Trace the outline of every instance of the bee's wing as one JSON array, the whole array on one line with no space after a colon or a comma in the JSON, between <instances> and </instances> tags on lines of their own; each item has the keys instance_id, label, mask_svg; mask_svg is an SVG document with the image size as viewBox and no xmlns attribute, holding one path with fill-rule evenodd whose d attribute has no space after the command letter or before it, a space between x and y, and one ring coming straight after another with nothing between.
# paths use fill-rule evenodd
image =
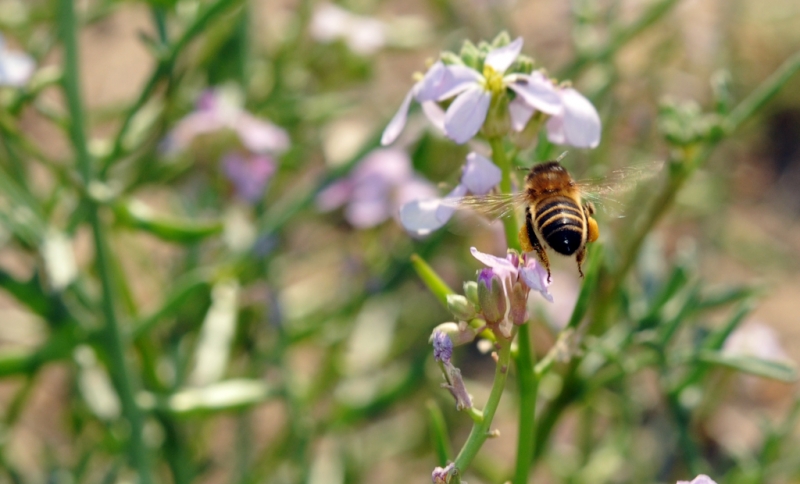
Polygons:
<instances>
[{"instance_id":1,"label":"bee's wing","mask_svg":"<svg viewBox=\"0 0 800 484\"><path fill-rule=\"evenodd\" d=\"M492 194L481 196L466 196L453 200L457 208L464 208L480 214L492 219L497 219L502 218L514 212L515 208L524 205L527 197L523 191L511 194Z\"/></svg>"},{"instance_id":2,"label":"bee's wing","mask_svg":"<svg viewBox=\"0 0 800 484\"><path fill-rule=\"evenodd\" d=\"M640 184L656 176L663 167L663 161L656 161L627 167L610 172L607 176L597 179L589 179L577 181L576 186L580 189L582 198L593 203L605 212L613 216L623 217L625 207L624 198Z\"/></svg>"}]
</instances>

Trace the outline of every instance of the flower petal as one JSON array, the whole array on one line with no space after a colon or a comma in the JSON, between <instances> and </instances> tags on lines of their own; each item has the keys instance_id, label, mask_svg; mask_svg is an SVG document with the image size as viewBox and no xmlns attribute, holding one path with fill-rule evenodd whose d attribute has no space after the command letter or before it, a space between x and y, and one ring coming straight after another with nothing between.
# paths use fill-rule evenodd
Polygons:
<instances>
[{"instance_id":1,"label":"flower petal","mask_svg":"<svg viewBox=\"0 0 800 484\"><path fill-rule=\"evenodd\" d=\"M269 122L257 118L243 112L236 118L233 126L245 147L256 153L281 153L285 151L289 148L289 136L283 129Z\"/></svg>"},{"instance_id":2,"label":"flower petal","mask_svg":"<svg viewBox=\"0 0 800 484\"><path fill-rule=\"evenodd\" d=\"M479 86L475 85L460 94L448 108L445 115L445 134L458 144L463 144L475 136L481 128L486 118L491 99L491 94L485 91Z\"/></svg>"},{"instance_id":3,"label":"flower petal","mask_svg":"<svg viewBox=\"0 0 800 484\"><path fill-rule=\"evenodd\" d=\"M418 236L425 236L442 227L448 220L441 221L437 215L437 211L441 205L442 199L428 199L426 200L417 200L403 205L400 210L400 219L401 223L406 230L413 235Z\"/></svg>"},{"instance_id":4,"label":"flower petal","mask_svg":"<svg viewBox=\"0 0 800 484\"><path fill-rule=\"evenodd\" d=\"M548 139L551 143L563 145L568 143L564 129L563 116L555 116L557 117L552 117L547 121L546 126Z\"/></svg>"},{"instance_id":5,"label":"flower petal","mask_svg":"<svg viewBox=\"0 0 800 484\"><path fill-rule=\"evenodd\" d=\"M319 192L315 199L316 208L321 212L329 212L343 205L351 197L353 188L350 179L343 179L335 182L326 187Z\"/></svg>"},{"instance_id":6,"label":"flower petal","mask_svg":"<svg viewBox=\"0 0 800 484\"><path fill-rule=\"evenodd\" d=\"M488 53L483 64L489 66L499 73L503 73L510 67L520 54L524 40L519 36L517 39L505 46L493 50Z\"/></svg>"},{"instance_id":7,"label":"flower petal","mask_svg":"<svg viewBox=\"0 0 800 484\"><path fill-rule=\"evenodd\" d=\"M474 152L467 154L467 161L464 167L461 179L461 183L466 186L470 193L477 195L485 195L495 186L500 183L502 176L501 170L490 160Z\"/></svg>"},{"instance_id":8,"label":"flower petal","mask_svg":"<svg viewBox=\"0 0 800 484\"><path fill-rule=\"evenodd\" d=\"M599 144L601 137L601 123L599 115L592 103L577 91L571 88L566 88L561 91L562 101L564 105L563 122L563 129L567 144L580 148L595 148Z\"/></svg>"},{"instance_id":9,"label":"flower petal","mask_svg":"<svg viewBox=\"0 0 800 484\"><path fill-rule=\"evenodd\" d=\"M563 112L563 102L557 90L549 79L539 72L535 72L530 75L519 75L509 76L513 81L506 84L511 89L531 107L546 114L555 115L559 114Z\"/></svg>"},{"instance_id":10,"label":"flower petal","mask_svg":"<svg viewBox=\"0 0 800 484\"><path fill-rule=\"evenodd\" d=\"M470 247L471 254L478 260L484 264L492 268L499 277L504 280L517 273L517 267L513 266L507 259L498 257L478 251L475 247Z\"/></svg>"},{"instance_id":11,"label":"flower petal","mask_svg":"<svg viewBox=\"0 0 800 484\"><path fill-rule=\"evenodd\" d=\"M430 101L438 101L448 99L464 91L472 85L477 85L483 78L478 72L471 68L461 65L446 65L439 61L430 68L423 79L414 86L415 97L419 102Z\"/></svg>"},{"instance_id":12,"label":"flower petal","mask_svg":"<svg viewBox=\"0 0 800 484\"><path fill-rule=\"evenodd\" d=\"M445 224L452 216L458 205L458 200L466 195L467 191L467 187L462 184L459 184L447 195L442 199L441 203L436 212L437 217Z\"/></svg>"},{"instance_id":13,"label":"flower petal","mask_svg":"<svg viewBox=\"0 0 800 484\"><path fill-rule=\"evenodd\" d=\"M541 265L528 263L519 270L519 278L532 290L538 291L545 299L552 303L554 300L552 295L548 291L549 284L547 281L548 276L546 270Z\"/></svg>"},{"instance_id":14,"label":"flower petal","mask_svg":"<svg viewBox=\"0 0 800 484\"><path fill-rule=\"evenodd\" d=\"M398 110L384 130L381 139L381 144L384 146L391 144L395 141L402 131L406 123L408 112L414 93L412 88L407 94Z\"/></svg>"},{"instance_id":15,"label":"flower petal","mask_svg":"<svg viewBox=\"0 0 800 484\"><path fill-rule=\"evenodd\" d=\"M226 176L232 183L235 188L237 195L242 199L250 203L256 203L262 196L269 180L276 170L276 163L271 157L262 155L246 156L236 153L228 153L223 160L223 169Z\"/></svg>"},{"instance_id":16,"label":"flower petal","mask_svg":"<svg viewBox=\"0 0 800 484\"><path fill-rule=\"evenodd\" d=\"M373 227L388 219L391 215L391 207L388 200L384 195L379 197L365 197L353 198L346 208L344 215L348 222L353 226L360 229Z\"/></svg>"},{"instance_id":17,"label":"flower petal","mask_svg":"<svg viewBox=\"0 0 800 484\"><path fill-rule=\"evenodd\" d=\"M534 109L530 106L518 96L508 104L508 109L511 122L511 126L514 131L519 132L524 129L534 113Z\"/></svg>"},{"instance_id":18,"label":"flower petal","mask_svg":"<svg viewBox=\"0 0 800 484\"><path fill-rule=\"evenodd\" d=\"M444 126L445 112L436 102L432 101L426 101L421 103L422 110L428 119L435 127L444 132Z\"/></svg>"}]
</instances>

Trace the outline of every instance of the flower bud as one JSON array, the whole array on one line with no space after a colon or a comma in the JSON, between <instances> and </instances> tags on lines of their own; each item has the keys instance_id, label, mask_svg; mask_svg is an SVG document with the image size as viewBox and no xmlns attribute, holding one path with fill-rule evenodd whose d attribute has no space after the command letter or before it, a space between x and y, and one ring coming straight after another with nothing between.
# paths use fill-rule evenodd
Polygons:
<instances>
[{"instance_id":1,"label":"flower bud","mask_svg":"<svg viewBox=\"0 0 800 484\"><path fill-rule=\"evenodd\" d=\"M433 338L433 347L434 359L438 362L449 362L452 356L453 343L447 334L441 331L434 331Z\"/></svg>"},{"instance_id":2,"label":"flower bud","mask_svg":"<svg viewBox=\"0 0 800 484\"><path fill-rule=\"evenodd\" d=\"M491 47L495 49L501 47L503 47L511 43L511 38L508 32L504 30L499 33L491 42Z\"/></svg>"},{"instance_id":3,"label":"flower bud","mask_svg":"<svg viewBox=\"0 0 800 484\"><path fill-rule=\"evenodd\" d=\"M461 59L458 54L449 51L441 52L440 58L442 62L446 65L457 65L462 63Z\"/></svg>"},{"instance_id":4,"label":"flower bud","mask_svg":"<svg viewBox=\"0 0 800 484\"><path fill-rule=\"evenodd\" d=\"M530 290L522 281L516 281L513 285L510 292L509 299L510 307L509 316L512 322L517 325L521 325L527 323L527 301Z\"/></svg>"},{"instance_id":5,"label":"flower bud","mask_svg":"<svg viewBox=\"0 0 800 484\"><path fill-rule=\"evenodd\" d=\"M450 463L444 468L440 467L436 467L432 473L432 484L448 484L451 480L452 477L456 472L454 463Z\"/></svg>"},{"instance_id":6,"label":"flower bud","mask_svg":"<svg viewBox=\"0 0 800 484\"><path fill-rule=\"evenodd\" d=\"M455 347L472 342L477 335L477 330L463 321L458 323L452 322L442 323L435 328L429 340L432 344L435 334L438 332L444 332L450 339Z\"/></svg>"},{"instance_id":7,"label":"flower bud","mask_svg":"<svg viewBox=\"0 0 800 484\"><path fill-rule=\"evenodd\" d=\"M447 306L457 320L462 321L468 321L476 316L476 312L474 307L465 296L454 294L447 294Z\"/></svg>"},{"instance_id":8,"label":"flower bud","mask_svg":"<svg viewBox=\"0 0 800 484\"><path fill-rule=\"evenodd\" d=\"M485 268L480 271L478 277L478 297L482 313L488 324L495 324L502 320L505 316L506 308L506 301L501 279L497 276L491 268Z\"/></svg>"},{"instance_id":9,"label":"flower bud","mask_svg":"<svg viewBox=\"0 0 800 484\"><path fill-rule=\"evenodd\" d=\"M477 282L473 281L468 281L463 284L463 287L465 296L468 300L474 307L479 306L478 293L478 287Z\"/></svg>"},{"instance_id":10,"label":"flower bud","mask_svg":"<svg viewBox=\"0 0 800 484\"><path fill-rule=\"evenodd\" d=\"M470 41L466 40L463 44L461 50L459 54L461 60L464 64L477 70L478 66L480 65L482 56L480 50Z\"/></svg>"}]
</instances>

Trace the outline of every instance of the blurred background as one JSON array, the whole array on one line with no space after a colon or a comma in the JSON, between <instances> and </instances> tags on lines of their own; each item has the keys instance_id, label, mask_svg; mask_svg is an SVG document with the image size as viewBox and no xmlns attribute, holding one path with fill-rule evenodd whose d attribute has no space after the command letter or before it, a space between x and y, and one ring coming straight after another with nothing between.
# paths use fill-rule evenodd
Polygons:
<instances>
[{"instance_id":1,"label":"blurred background","mask_svg":"<svg viewBox=\"0 0 800 484\"><path fill-rule=\"evenodd\" d=\"M668 106L678 106L690 118L729 111L800 49L800 3L792 0L355 1L343 2L235 0L76 1L80 85L89 157L98 180L82 184L69 127L76 121L60 86L65 64L63 3L50 0L0 0L0 55L26 54L35 66L23 85L0 87L0 304L0 482L137 482L136 469L148 468L154 482L426 482L436 462L430 427L431 407L443 412L454 449L459 449L472 424L443 392L427 341L433 327L453 318L421 284L408 261L412 253L421 254L458 293L479 267L467 249L502 254L506 247L497 232L467 220L423 239L410 238L394 218L400 187L395 174L380 182L379 214L359 215L356 194L324 190L356 176L359 162L377 147L381 132L420 72L445 49L458 52L464 39L491 41L501 30L525 38L524 52L555 77L568 80L594 102L603 120L603 140L596 150L570 150L564 164L578 178L598 177L616 168L668 159L680 145L670 141ZM626 315L648 313L643 301L681 267L681 287L702 285L702 293L752 301L739 329L750 331L737 343L760 358L800 361L800 77L794 78L732 136L724 140L679 192L674 204L644 243L628 286ZM536 482L668 482L691 477L676 453L680 446L658 387L665 374L646 367L625 381L584 396L561 414L534 465ZM702 382L706 404L692 407L691 432L717 482L799 482L794 415L796 384L715 369ZM442 193L455 184L468 147L453 145L414 113L392 155L411 165L426 193ZM554 262L553 304L532 302L534 347L541 357L570 317L580 285L572 260ZM514 462L517 412L512 381L495 420L502 437L486 442L468 482L503 482ZM477 402L485 402L494 369L489 357L473 346L457 349L457 359ZM89 214L96 202L110 253L105 269L98 268ZM619 221L600 213L602 243L614 248L627 234ZM103 270L108 276L122 347L116 349L108 332ZM717 307L692 319L700 326L723 324L731 311ZM542 382L541 405L556 399L561 383L557 376ZM131 433L141 433L143 460L130 453ZM523 167L535 162L535 149L515 160ZM617 412L620 398L633 402L629 413ZM774 425L786 433L769 445ZM142 420L131 422L131 404Z\"/></svg>"}]
</instances>

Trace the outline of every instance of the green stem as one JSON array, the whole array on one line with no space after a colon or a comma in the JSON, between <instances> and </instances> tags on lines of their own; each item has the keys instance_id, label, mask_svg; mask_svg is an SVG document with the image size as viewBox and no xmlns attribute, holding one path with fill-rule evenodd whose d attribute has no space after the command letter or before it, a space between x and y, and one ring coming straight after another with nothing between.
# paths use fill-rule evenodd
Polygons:
<instances>
[{"instance_id":1,"label":"green stem","mask_svg":"<svg viewBox=\"0 0 800 484\"><path fill-rule=\"evenodd\" d=\"M500 184L500 191L504 194L511 194L513 189L511 179L511 164L509 158L507 157L502 138L494 137L489 140L492 151L492 161L502 170L502 176ZM519 249L518 230L518 225L515 215L513 213L503 219L507 242L509 248Z\"/></svg>"},{"instance_id":2,"label":"green stem","mask_svg":"<svg viewBox=\"0 0 800 484\"><path fill-rule=\"evenodd\" d=\"M528 476L532 457L534 453L536 424L535 418L536 414L535 410L538 393L538 379L533 372L534 362L529 333L529 325L525 324L519 327L518 342L518 351L516 360L517 376L517 382L519 390L519 428L515 471L513 484L523 484L528 482Z\"/></svg>"},{"instance_id":3,"label":"green stem","mask_svg":"<svg viewBox=\"0 0 800 484\"><path fill-rule=\"evenodd\" d=\"M502 395L508 373L511 352L510 348L513 337L506 339L497 333L499 350L494 380L488 401L483 411L483 421L474 424L466 442L455 460L455 466L458 476L462 476L485 441L490 435L491 425Z\"/></svg>"},{"instance_id":4,"label":"green stem","mask_svg":"<svg viewBox=\"0 0 800 484\"><path fill-rule=\"evenodd\" d=\"M89 206L89 218L92 228L97 269L100 276L102 289L102 309L106 324L104 330L105 335L103 343L109 357L110 369L122 403L123 415L130 425L129 450L131 460L139 475L139 483L148 484L152 482L148 459L143 437L144 418L135 400L135 389L125 361L124 348L114 309L109 253L99 215L99 207L96 201L87 198ZM77 21L72 0L61 0L59 20L60 33L64 46L64 89L71 120L69 125L70 135L76 155L78 168L84 185L88 187L93 179L92 165L87 146L80 89L77 37Z\"/></svg>"}]
</instances>

